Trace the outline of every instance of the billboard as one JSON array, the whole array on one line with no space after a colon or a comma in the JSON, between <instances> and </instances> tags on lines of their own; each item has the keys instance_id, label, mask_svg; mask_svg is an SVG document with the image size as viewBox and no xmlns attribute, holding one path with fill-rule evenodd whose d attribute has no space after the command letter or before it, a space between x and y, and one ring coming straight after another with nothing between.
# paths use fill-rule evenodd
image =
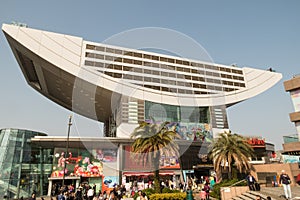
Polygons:
<instances>
[{"instance_id":1,"label":"billboard","mask_svg":"<svg viewBox=\"0 0 300 200\"><path fill-rule=\"evenodd\" d=\"M132 149L131 151L131 146L127 145L129 146L125 146L124 153L125 153L124 158L124 170L132 171L133 169L139 171L152 171L154 168L153 163L150 161L148 164L147 162L144 166L143 163L140 161L135 159L137 158L131 155ZM175 156L168 156L162 155L159 164L160 165L159 168L162 169L180 169L179 159Z\"/></svg>"},{"instance_id":2,"label":"billboard","mask_svg":"<svg viewBox=\"0 0 300 200\"><path fill-rule=\"evenodd\" d=\"M103 175L103 163L108 162L117 162L117 149L94 149L90 150L80 149L69 149L68 153L65 156L66 148L55 148L54 152L53 167L51 177L63 177L65 171L65 176L70 176L93 177L99 177Z\"/></svg>"}]
</instances>

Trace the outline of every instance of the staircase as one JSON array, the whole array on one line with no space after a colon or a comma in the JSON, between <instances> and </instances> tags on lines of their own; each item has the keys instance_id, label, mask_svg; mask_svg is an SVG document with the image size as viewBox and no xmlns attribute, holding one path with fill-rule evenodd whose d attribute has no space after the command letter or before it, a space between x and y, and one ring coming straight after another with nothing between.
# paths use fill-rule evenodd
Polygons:
<instances>
[{"instance_id":1,"label":"staircase","mask_svg":"<svg viewBox=\"0 0 300 200\"><path fill-rule=\"evenodd\" d=\"M257 196L259 196L263 199L261 200L266 200L266 197L269 196L273 199L271 200L284 200L285 198L284 194L283 187L263 187L262 186L261 191L249 191L233 198L231 199L236 200L256 200ZM300 187L296 186L292 187L291 188L293 200L299 199L300 200Z\"/></svg>"}]
</instances>

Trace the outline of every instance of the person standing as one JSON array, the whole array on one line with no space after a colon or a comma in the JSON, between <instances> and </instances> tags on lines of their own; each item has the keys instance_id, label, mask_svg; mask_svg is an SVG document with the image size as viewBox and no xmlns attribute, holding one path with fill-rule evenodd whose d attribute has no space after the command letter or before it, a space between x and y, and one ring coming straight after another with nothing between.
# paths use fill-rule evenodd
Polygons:
<instances>
[{"instance_id":1,"label":"person standing","mask_svg":"<svg viewBox=\"0 0 300 200\"><path fill-rule=\"evenodd\" d=\"M247 183L249 187L249 188L251 191L255 191L256 190L255 186L256 180L252 174L250 172L246 178L247 182Z\"/></svg>"},{"instance_id":2,"label":"person standing","mask_svg":"<svg viewBox=\"0 0 300 200\"><path fill-rule=\"evenodd\" d=\"M210 189L211 189L208 180L205 184L203 189L206 193L206 199L210 199Z\"/></svg>"},{"instance_id":3,"label":"person standing","mask_svg":"<svg viewBox=\"0 0 300 200\"><path fill-rule=\"evenodd\" d=\"M286 174L285 170L282 170L282 172L280 176L279 183L282 184L284 191L286 199L288 199L292 198L290 183L291 183L291 180L287 173Z\"/></svg>"},{"instance_id":4,"label":"person standing","mask_svg":"<svg viewBox=\"0 0 300 200\"><path fill-rule=\"evenodd\" d=\"M36 200L36 194L33 192L31 196L32 197L28 199L30 200Z\"/></svg>"},{"instance_id":5,"label":"person standing","mask_svg":"<svg viewBox=\"0 0 300 200\"><path fill-rule=\"evenodd\" d=\"M94 191L90 185L89 188L87 192L87 194L88 200L92 200L94 196Z\"/></svg>"}]
</instances>

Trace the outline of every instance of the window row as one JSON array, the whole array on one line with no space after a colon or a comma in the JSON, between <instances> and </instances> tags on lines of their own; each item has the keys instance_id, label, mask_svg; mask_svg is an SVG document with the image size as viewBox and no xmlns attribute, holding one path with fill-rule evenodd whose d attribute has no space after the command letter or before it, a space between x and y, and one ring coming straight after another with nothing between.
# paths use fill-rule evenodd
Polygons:
<instances>
[{"instance_id":1,"label":"window row","mask_svg":"<svg viewBox=\"0 0 300 200\"><path fill-rule=\"evenodd\" d=\"M169 80L158 78L149 77L139 76L128 74L119 73L115 72L111 72L105 71L104 74L108 75L115 78L124 78L124 79L141 81L150 82L161 83L165 84L182 86L198 88L206 88L204 84L192 83L185 81L186 82L181 81L177 81L173 79ZM241 87L245 87L245 83L233 82L217 79L213 79L200 77L196 77L187 75L183 75L177 74L177 78L176 74L168 73L163 73L160 75L165 76L172 77L179 79L185 79L189 81L192 80L200 82L204 82L211 83L228 85ZM156 72L158 71L151 71L156 73L149 73L147 74L158 75L160 74ZM135 72L139 72L142 73L142 72L136 69L131 71ZM103 71L99 70L98 71L103 73ZM115 68L110 68L113 69L117 69Z\"/></svg>"},{"instance_id":2,"label":"window row","mask_svg":"<svg viewBox=\"0 0 300 200\"><path fill-rule=\"evenodd\" d=\"M187 60L181 59L176 59L159 56L146 54L139 53L135 52L125 51L119 49L115 49L107 47L104 47L92 45L87 44L86 48L92 50L111 53L116 54L130 56L140 58L159 61L163 62L174 63L182 65L198 67L202 67L203 69L203 64L194 62L191 62ZM216 70L221 71L233 73L242 75L243 73L241 69L235 69L217 66L215 65L205 65L206 69ZM103 55L92 53L86 53L86 57L94 58L103 59ZM128 60L124 61L126 64L126 61L132 63L134 63L134 61L129 61L132 59L126 59ZM116 59L121 59L118 57L115 59L107 57L109 58L108 59L117 61ZM114 56L109 56L112 57Z\"/></svg>"},{"instance_id":3,"label":"window row","mask_svg":"<svg viewBox=\"0 0 300 200\"><path fill-rule=\"evenodd\" d=\"M90 66L92 66L104 68L117 70L122 71L130 71L140 73L150 74L155 75L159 75L168 77L179 78L190 80L200 81L204 81L206 80L202 77L187 75L179 74L170 72L166 72L158 70L152 70L135 67L124 66L115 64L109 64L91 61L85 60L85 65ZM243 77L226 74L222 74L213 72L206 72L204 71L191 69L187 70L187 68L177 67L176 68L177 71L181 71L182 69L186 69L181 72L184 72L204 75L211 76L212 76L220 78L220 77L225 78L237 80L244 81ZM215 81L217 81L220 79L211 79L213 81L208 81L206 82L219 83ZM207 80L210 80L208 77Z\"/></svg>"},{"instance_id":4,"label":"window row","mask_svg":"<svg viewBox=\"0 0 300 200\"><path fill-rule=\"evenodd\" d=\"M193 83L177 81L173 80L166 80L157 78L145 77L137 76L126 74L117 73L109 72L105 72L103 73L107 75L116 78L123 78L128 80L132 80L144 82L150 82L163 84L176 86L180 86L190 88L196 88L213 90L218 91L224 91L228 92L230 91L237 90L234 88L227 88L219 86L215 86L202 84ZM172 92L177 92L177 89L175 88L164 87L144 84L146 85L141 86L146 87L158 90ZM243 86L239 83L233 83L232 86L237 86L241 87ZM179 92L182 91L186 91L183 89L178 89L178 93L192 93L190 92ZM203 92L200 92L194 91L195 94L203 94Z\"/></svg>"}]
</instances>

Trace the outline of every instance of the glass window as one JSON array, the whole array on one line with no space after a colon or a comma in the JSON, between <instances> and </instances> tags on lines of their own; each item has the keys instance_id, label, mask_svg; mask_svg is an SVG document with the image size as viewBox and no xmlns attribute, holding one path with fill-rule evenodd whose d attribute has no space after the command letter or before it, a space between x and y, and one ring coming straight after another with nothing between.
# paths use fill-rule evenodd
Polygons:
<instances>
[{"instance_id":1,"label":"glass window","mask_svg":"<svg viewBox=\"0 0 300 200\"><path fill-rule=\"evenodd\" d=\"M132 67L124 66L123 65L123 70L126 71L131 71L132 69Z\"/></svg>"},{"instance_id":2,"label":"glass window","mask_svg":"<svg viewBox=\"0 0 300 200\"><path fill-rule=\"evenodd\" d=\"M151 67L153 65L149 62L144 62L144 66L148 66Z\"/></svg>"},{"instance_id":3,"label":"glass window","mask_svg":"<svg viewBox=\"0 0 300 200\"><path fill-rule=\"evenodd\" d=\"M143 57L146 59L151 59L151 55L143 54Z\"/></svg>"},{"instance_id":4,"label":"glass window","mask_svg":"<svg viewBox=\"0 0 300 200\"><path fill-rule=\"evenodd\" d=\"M124 51L124 55L131 56L133 56L133 52L130 52Z\"/></svg>"},{"instance_id":5,"label":"glass window","mask_svg":"<svg viewBox=\"0 0 300 200\"><path fill-rule=\"evenodd\" d=\"M120 65L114 65L114 69L117 70L122 70L122 66Z\"/></svg>"},{"instance_id":6,"label":"glass window","mask_svg":"<svg viewBox=\"0 0 300 200\"><path fill-rule=\"evenodd\" d=\"M167 72L161 72L161 76L164 76L168 77L169 75L169 73Z\"/></svg>"},{"instance_id":7,"label":"glass window","mask_svg":"<svg viewBox=\"0 0 300 200\"><path fill-rule=\"evenodd\" d=\"M106 54L105 59L105 60L112 61L114 60L114 57L112 56L107 56Z\"/></svg>"},{"instance_id":8,"label":"glass window","mask_svg":"<svg viewBox=\"0 0 300 200\"><path fill-rule=\"evenodd\" d=\"M143 81L143 77L139 76L134 76L134 80L141 81Z\"/></svg>"},{"instance_id":9,"label":"glass window","mask_svg":"<svg viewBox=\"0 0 300 200\"><path fill-rule=\"evenodd\" d=\"M152 67L159 68L159 64L157 63L152 63Z\"/></svg>"},{"instance_id":10,"label":"glass window","mask_svg":"<svg viewBox=\"0 0 300 200\"><path fill-rule=\"evenodd\" d=\"M159 83L160 83L160 79L156 78L152 78L152 82Z\"/></svg>"},{"instance_id":11,"label":"glass window","mask_svg":"<svg viewBox=\"0 0 300 200\"><path fill-rule=\"evenodd\" d=\"M126 63L127 63L131 64L132 62L132 60L131 59L123 58L123 62Z\"/></svg>"},{"instance_id":12,"label":"glass window","mask_svg":"<svg viewBox=\"0 0 300 200\"><path fill-rule=\"evenodd\" d=\"M157 56L152 56L152 60L157 60L158 62L159 58L158 56Z\"/></svg>"},{"instance_id":13,"label":"glass window","mask_svg":"<svg viewBox=\"0 0 300 200\"><path fill-rule=\"evenodd\" d=\"M88 66L94 66L94 62L93 61L89 61L85 60L85 65Z\"/></svg>"},{"instance_id":14,"label":"glass window","mask_svg":"<svg viewBox=\"0 0 300 200\"><path fill-rule=\"evenodd\" d=\"M182 60L177 60L176 58L176 63L178 64L182 64L183 63Z\"/></svg>"},{"instance_id":15,"label":"glass window","mask_svg":"<svg viewBox=\"0 0 300 200\"><path fill-rule=\"evenodd\" d=\"M115 50L111 48L106 47L106 52L113 53L115 53Z\"/></svg>"},{"instance_id":16,"label":"glass window","mask_svg":"<svg viewBox=\"0 0 300 200\"><path fill-rule=\"evenodd\" d=\"M95 66L98 67L104 67L104 63L96 62L95 61Z\"/></svg>"},{"instance_id":17,"label":"glass window","mask_svg":"<svg viewBox=\"0 0 300 200\"><path fill-rule=\"evenodd\" d=\"M152 73L154 75L160 75L160 72L155 70L153 70Z\"/></svg>"},{"instance_id":18,"label":"glass window","mask_svg":"<svg viewBox=\"0 0 300 200\"><path fill-rule=\"evenodd\" d=\"M99 51L100 51L104 52L105 50L105 48L100 46L96 46L96 50Z\"/></svg>"},{"instance_id":19,"label":"glass window","mask_svg":"<svg viewBox=\"0 0 300 200\"><path fill-rule=\"evenodd\" d=\"M96 48L94 47L96 46L92 45L87 44L86 47L86 49L89 49L94 50Z\"/></svg>"},{"instance_id":20,"label":"glass window","mask_svg":"<svg viewBox=\"0 0 300 200\"><path fill-rule=\"evenodd\" d=\"M144 77L144 81L147 82L151 82L151 78L149 77Z\"/></svg>"},{"instance_id":21,"label":"glass window","mask_svg":"<svg viewBox=\"0 0 300 200\"><path fill-rule=\"evenodd\" d=\"M170 58L168 58L168 62L171 63L175 63L175 60Z\"/></svg>"},{"instance_id":22,"label":"glass window","mask_svg":"<svg viewBox=\"0 0 300 200\"><path fill-rule=\"evenodd\" d=\"M115 60L113 61L118 62L122 62L122 58L120 57L115 57Z\"/></svg>"},{"instance_id":23,"label":"glass window","mask_svg":"<svg viewBox=\"0 0 300 200\"><path fill-rule=\"evenodd\" d=\"M142 65L142 61L136 60L134 60L134 64L141 65Z\"/></svg>"},{"instance_id":24,"label":"glass window","mask_svg":"<svg viewBox=\"0 0 300 200\"><path fill-rule=\"evenodd\" d=\"M170 90L170 88L164 87L160 88L163 90L161 91L169 92Z\"/></svg>"},{"instance_id":25,"label":"glass window","mask_svg":"<svg viewBox=\"0 0 300 200\"><path fill-rule=\"evenodd\" d=\"M162 57L160 57L160 61L167 62L168 62L168 58Z\"/></svg>"},{"instance_id":26,"label":"glass window","mask_svg":"<svg viewBox=\"0 0 300 200\"><path fill-rule=\"evenodd\" d=\"M118 73L113 73L112 77L117 78L122 78L122 74Z\"/></svg>"},{"instance_id":27,"label":"glass window","mask_svg":"<svg viewBox=\"0 0 300 200\"><path fill-rule=\"evenodd\" d=\"M143 73L143 69L141 68L136 67L132 69L134 70L132 71L139 73Z\"/></svg>"},{"instance_id":28,"label":"glass window","mask_svg":"<svg viewBox=\"0 0 300 200\"><path fill-rule=\"evenodd\" d=\"M142 54L141 53L137 53L135 52L133 53L134 57L137 57L142 58Z\"/></svg>"},{"instance_id":29,"label":"glass window","mask_svg":"<svg viewBox=\"0 0 300 200\"><path fill-rule=\"evenodd\" d=\"M176 78L176 74L174 73L169 73L169 77L173 77Z\"/></svg>"},{"instance_id":30,"label":"glass window","mask_svg":"<svg viewBox=\"0 0 300 200\"><path fill-rule=\"evenodd\" d=\"M96 54L95 57L96 59L100 59L104 60L104 55L98 54Z\"/></svg>"},{"instance_id":31,"label":"glass window","mask_svg":"<svg viewBox=\"0 0 300 200\"><path fill-rule=\"evenodd\" d=\"M144 73L147 74L152 74L152 70L144 69Z\"/></svg>"},{"instance_id":32,"label":"glass window","mask_svg":"<svg viewBox=\"0 0 300 200\"><path fill-rule=\"evenodd\" d=\"M119 54L122 55L123 53L123 51L118 49L115 49L115 54Z\"/></svg>"},{"instance_id":33,"label":"glass window","mask_svg":"<svg viewBox=\"0 0 300 200\"><path fill-rule=\"evenodd\" d=\"M191 76L189 75L184 75L185 79L190 80L191 80Z\"/></svg>"}]
</instances>

